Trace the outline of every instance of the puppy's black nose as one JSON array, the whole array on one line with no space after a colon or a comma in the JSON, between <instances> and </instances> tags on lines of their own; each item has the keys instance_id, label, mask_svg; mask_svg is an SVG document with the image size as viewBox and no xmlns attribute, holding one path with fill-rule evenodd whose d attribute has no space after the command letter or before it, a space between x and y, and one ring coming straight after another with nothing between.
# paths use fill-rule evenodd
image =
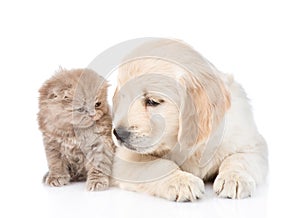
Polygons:
<instances>
[{"instance_id":1,"label":"puppy's black nose","mask_svg":"<svg viewBox=\"0 0 300 218\"><path fill-rule=\"evenodd\" d=\"M128 132L124 127L117 127L119 128L115 128L113 131L113 133L117 139L123 142L124 142L124 140L128 138L130 134L129 130Z\"/></svg>"}]
</instances>

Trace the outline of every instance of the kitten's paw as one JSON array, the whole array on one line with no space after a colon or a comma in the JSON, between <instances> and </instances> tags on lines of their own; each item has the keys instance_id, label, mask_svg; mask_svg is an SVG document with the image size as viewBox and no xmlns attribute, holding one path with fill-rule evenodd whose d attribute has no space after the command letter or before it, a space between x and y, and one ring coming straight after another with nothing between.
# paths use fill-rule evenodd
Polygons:
<instances>
[{"instance_id":1,"label":"kitten's paw","mask_svg":"<svg viewBox=\"0 0 300 218\"><path fill-rule=\"evenodd\" d=\"M45 175L44 180L45 184L55 187L57 187L65 185L69 183L70 181L70 176L68 175L61 175L49 173Z\"/></svg>"},{"instance_id":2,"label":"kitten's paw","mask_svg":"<svg viewBox=\"0 0 300 218\"><path fill-rule=\"evenodd\" d=\"M217 177L213 185L213 189L216 194L218 194L219 197L235 199L239 199L249 197L253 194L256 185L254 179L248 174L243 172L237 171L229 171L227 172L221 172Z\"/></svg>"},{"instance_id":3,"label":"kitten's paw","mask_svg":"<svg viewBox=\"0 0 300 218\"><path fill-rule=\"evenodd\" d=\"M194 201L200 199L204 196L205 190L204 184L202 180L199 178L189 173L181 171L179 171L169 179L166 182L161 188L161 192L160 196L172 201L183 202L190 201Z\"/></svg>"},{"instance_id":4,"label":"kitten's paw","mask_svg":"<svg viewBox=\"0 0 300 218\"><path fill-rule=\"evenodd\" d=\"M101 191L107 189L108 189L109 185L109 177L107 176L102 176L101 178L93 179L94 180L90 179L87 179L87 181L86 186L88 191Z\"/></svg>"}]
</instances>

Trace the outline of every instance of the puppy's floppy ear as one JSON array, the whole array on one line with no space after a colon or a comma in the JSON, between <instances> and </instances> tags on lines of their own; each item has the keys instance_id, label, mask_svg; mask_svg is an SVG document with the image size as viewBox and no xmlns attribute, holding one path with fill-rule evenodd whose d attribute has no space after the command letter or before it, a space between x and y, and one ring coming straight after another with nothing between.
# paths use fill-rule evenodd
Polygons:
<instances>
[{"instance_id":1,"label":"puppy's floppy ear","mask_svg":"<svg viewBox=\"0 0 300 218\"><path fill-rule=\"evenodd\" d=\"M216 128L219 123L222 119L226 111L230 106L230 95L226 89L224 83L217 75L211 74L202 74L197 77L191 73L187 72L180 78L180 82L185 89L185 92L181 98L182 100L180 112L178 140L180 145L189 147L206 141L214 128Z\"/></svg>"}]
</instances>

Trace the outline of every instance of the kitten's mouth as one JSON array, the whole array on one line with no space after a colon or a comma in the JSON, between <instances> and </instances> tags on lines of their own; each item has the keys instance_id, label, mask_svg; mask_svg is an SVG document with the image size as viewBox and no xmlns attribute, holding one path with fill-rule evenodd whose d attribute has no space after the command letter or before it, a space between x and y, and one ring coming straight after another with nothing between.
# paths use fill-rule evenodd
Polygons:
<instances>
[{"instance_id":1,"label":"kitten's mouth","mask_svg":"<svg viewBox=\"0 0 300 218\"><path fill-rule=\"evenodd\" d=\"M92 126L97 122L93 120L90 120L90 121L78 124L78 125L75 126L78 128L88 128Z\"/></svg>"}]
</instances>

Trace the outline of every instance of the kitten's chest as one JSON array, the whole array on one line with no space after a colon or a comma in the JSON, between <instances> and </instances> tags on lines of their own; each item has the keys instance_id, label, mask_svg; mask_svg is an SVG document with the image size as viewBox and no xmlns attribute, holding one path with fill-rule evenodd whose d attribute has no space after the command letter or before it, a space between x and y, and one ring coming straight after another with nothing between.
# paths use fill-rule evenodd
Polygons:
<instances>
[{"instance_id":1,"label":"kitten's chest","mask_svg":"<svg viewBox=\"0 0 300 218\"><path fill-rule=\"evenodd\" d=\"M75 138L70 138L63 140L63 141L61 145L61 154L70 161L73 161L78 162L78 158L83 160L84 155L82 149L81 150L81 145L80 141Z\"/></svg>"},{"instance_id":2,"label":"kitten's chest","mask_svg":"<svg viewBox=\"0 0 300 218\"><path fill-rule=\"evenodd\" d=\"M92 148L94 144L98 142L99 140L98 134L94 134L95 130L94 128L90 128L86 130L76 130L75 133L75 137L72 137L66 138L62 141L61 152L68 160L78 159L78 156L87 155Z\"/></svg>"},{"instance_id":3,"label":"kitten's chest","mask_svg":"<svg viewBox=\"0 0 300 218\"><path fill-rule=\"evenodd\" d=\"M61 150L62 158L67 165L69 171L70 177L71 175L72 180L81 180L85 178L86 172L85 168L86 156L84 152L82 150L80 145L81 145L80 141L79 141L75 138L67 138L69 139L63 141L61 145Z\"/></svg>"}]
</instances>

